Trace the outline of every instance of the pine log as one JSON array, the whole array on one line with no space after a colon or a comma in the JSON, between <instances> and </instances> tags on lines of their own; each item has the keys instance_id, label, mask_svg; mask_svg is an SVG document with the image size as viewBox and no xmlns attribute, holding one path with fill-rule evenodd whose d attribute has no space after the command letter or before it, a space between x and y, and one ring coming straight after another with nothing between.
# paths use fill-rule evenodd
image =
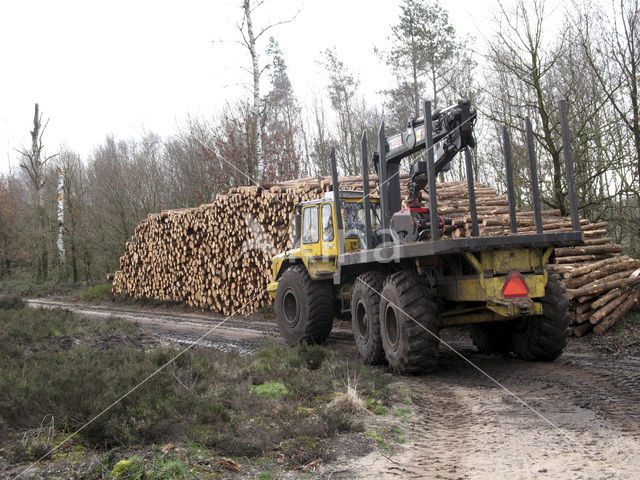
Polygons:
<instances>
[{"instance_id":1,"label":"pine log","mask_svg":"<svg viewBox=\"0 0 640 480\"><path fill-rule=\"evenodd\" d=\"M571 329L572 334L578 337L582 337L584 335L592 329L592 324L588 322L584 323L576 326Z\"/></svg>"},{"instance_id":2,"label":"pine log","mask_svg":"<svg viewBox=\"0 0 640 480\"><path fill-rule=\"evenodd\" d=\"M607 317L606 317L595 326L593 330L595 334L601 334L605 332L614 325L616 321L626 314L630 310L637 305L640 298L640 289L636 288L628 295L624 303L623 303L612 313Z\"/></svg>"},{"instance_id":3,"label":"pine log","mask_svg":"<svg viewBox=\"0 0 640 480\"><path fill-rule=\"evenodd\" d=\"M565 287L574 289L587 284L600 278L608 276L608 275L623 271L631 270L630 275L634 269L640 268L640 260L630 259L628 260L621 260L617 263L612 263L604 266L593 271L588 274L577 277L571 278L565 281ZM624 257L617 257L622 259Z\"/></svg>"},{"instance_id":4,"label":"pine log","mask_svg":"<svg viewBox=\"0 0 640 480\"><path fill-rule=\"evenodd\" d=\"M616 263L620 260L614 256L613 258L609 258L596 262L591 263L580 267L575 268L568 273L563 275L564 278L570 278L575 277L589 273L596 269L612 263ZM628 257L620 257L623 258L630 258Z\"/></svg>"},{"instance_id":5,"label":"pine log","mask_svg":"<svg viewBox=\"0 0 640 480\"><path fill-rule=\"evenodd\" d=\"M623 294L625 292L621 289L616 288L608 292L604 295L599 298L590 305L590 309L596 310L608 303L611 300Z\"/></svg>"},{"instance_id":6,"label":"pine log","mask_svg":"<svg viewBox=\"0 0 640 480\"><path fill-rule=\"evenodd\" d=\"M608 303L599 309L593 312L589 319L590 323L595 325L607 315L617 308L621 304L625 301L628 295L621 295Z\"/></svg>"},{"instance_id":7,"label":"pine log","mask_svg":"<svg viewBox=\"0 0 640 480\"><path fill-rule=\"evenodd\" d=\"M626 278L618 279L613 281L592 286L588 288L570 289L566 291L567 298L570 300L574 298L598 294L620 287L629 287L638 283L640 283L640 277L632 277L630 278Z\"/></svg>"},{"instance_id":8,"label":"pine log","mask_svg":"<svg viewBox=\"0 0 640 480\"><path fill-rule=\"evenodd\" d=\"M622 251L622 246L613 244L611 245L604 245L582 246L578 247L556 248L555 253L556 257L600 254L614 253L618 253Z\"/></svg>"},{"instance_id":9,"label":"pine log","mask_svg":"<svg viewBox=\"0 0 640 480\"><path fill-rule=\"evenodd\" d=\"M605 259L609 257L609 255L580 255L576 256L571 256L556 258L556 262L561 264L568 263L575 263L582 262L595 261Z\"/></svg>"}]
</instances>

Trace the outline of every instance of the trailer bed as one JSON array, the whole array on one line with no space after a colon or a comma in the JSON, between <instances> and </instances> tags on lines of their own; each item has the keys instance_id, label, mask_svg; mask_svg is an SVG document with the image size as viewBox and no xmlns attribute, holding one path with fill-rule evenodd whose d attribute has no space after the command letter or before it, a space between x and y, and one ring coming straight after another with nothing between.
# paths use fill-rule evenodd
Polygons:
<instances>
[{"instance_id":1,"label":"trailer bed","mask_svg":"<svg viewBox=\"0 0 640 480\"><path fill-rule=\"evenodd\" d=\"M584 245L584 234L580 231L534 234L523 234L446 239L408 243L342 254L338 256L338 265L343 266L375 262L400 260L407 258L414 258L485 250L519 248L519 247L534 248L562 247Z\"/></svg>"}]
</instances>

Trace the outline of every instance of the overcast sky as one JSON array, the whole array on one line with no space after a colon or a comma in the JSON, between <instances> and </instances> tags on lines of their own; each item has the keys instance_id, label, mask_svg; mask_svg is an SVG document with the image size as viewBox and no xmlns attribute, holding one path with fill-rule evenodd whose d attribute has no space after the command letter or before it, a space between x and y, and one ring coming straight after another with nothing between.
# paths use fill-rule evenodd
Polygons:
<instances>
[{"instance_id":1,"label":"overcast sky","mask_svg":"<svg viewBox=\"0 0 640 480\"><path fill-rule=\"evenodd\" d=\"M240 0L172 1L112 0L108 2L55 0L1 2L0 11L0 171L17 168L19 156L14 149L29 146L34 103L38 102L45 119L50 119L44 142L50 154L64 144L86 157L109 133L119 138L138 137L146 131L164 135L172 133L188 114L212 116L225 101L247 93L240 84L250 82L248 74L240 68L250 66L247 53L235 42L240 38L235 24L241 19ZM359 75L363 91L373 103L377 92L389 85L390 78L373 51L375 46L384 46L391 25L397 22L399 0L268 0L255 13L256 28L291 17L300 10L294 22L276 27L270 32L279 42L289 68L294 90L303 103L319 93L323 95L327 79L317 63L323 49L335 46L347 66ZM481 36L479 28L486 26L497 3L491 0L463 0L442 3L450 12L450 20L460 33Z\"/></svg>"}]
</instances>

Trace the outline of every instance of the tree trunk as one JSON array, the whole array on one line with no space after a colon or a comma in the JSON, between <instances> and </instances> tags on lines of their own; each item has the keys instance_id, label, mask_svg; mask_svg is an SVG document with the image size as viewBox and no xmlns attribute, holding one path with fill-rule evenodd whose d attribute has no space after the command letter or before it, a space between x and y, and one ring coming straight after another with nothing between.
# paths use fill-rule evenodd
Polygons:
<instances>
[{"instance_id":1,"label":"tree trunk","mask_svg":"<svg viewBox=\"0 0 640 480\"><path fill-rule=\"evenodd\" d=\"M65 259L65 254L63 237L64 225L64 178L62 169L59 166L57 170L58 174L58 196L57 213L58 235L57 239L58 259L59 277L63 270Z\"/></svg>"},{"instance_id":2,"label":"tree trunk","mask_svg":"<svg viewBox=\"0 0 640 480\"><path fill-rule=\"evenodd\" d=\"M261 109L260 88L260 73L258 61L258 55L255 43L256 42L252 24L250 0L244 0L243 6L246 24L247 23L248 45L252 59L253 75L253 89L254 103L253 114L255 131L253 136L256 140L257 173L258 181L263 181L264 168L261 125L260 113Z\"/></svg>"},{"instance_id":3,"label":"tree trunk","mask_svg":"<svg viewBox=\"0 0 640 480\"><path fill-rule=\"evenodd\" d=\"M39 233L40 262L39 271L42 280L46 280L48 276L48 256L46 238L46 221L44 203L44 195L41 152L40 134L41 126L41 118L39 112L39 106L36 102L34 117L34 128L31 132L32 142L32 150L31 157L32 174L31 178L34 185L36 197L36 210L38 219Z\"/></svg>"}]
</instances>

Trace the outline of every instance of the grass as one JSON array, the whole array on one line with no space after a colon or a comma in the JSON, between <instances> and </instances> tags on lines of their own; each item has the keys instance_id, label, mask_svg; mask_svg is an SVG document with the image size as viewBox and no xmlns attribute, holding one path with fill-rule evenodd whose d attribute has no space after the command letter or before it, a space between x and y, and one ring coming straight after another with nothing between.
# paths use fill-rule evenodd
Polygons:
<instances>
[{"instance_id":1,"label":"grass","mask_svg":"<svg viewBox=\"0 0 640 480\"><path fill-rule=\"evenodd\" d=\"M96 301L111 300L114 298L112 292L112 285L109 283L103 283L87 287L81 294L82 298L87 301Z\"/></svg>"},{"instance_id":2,"label":"grass","mask_svg":"<svg viewBox=\"0 0 640 480\"><path fill-rule=\"evenodd\" d=\"M279 382L270 381L260 385L252 385L250 390L254 393L260 397L267 399L279 399L286 395L290 393L286 386L283 383Z\"/></svg>"},{"instance_id":3,"label":"grass","mask_svg":"<svg viewBox=\"0 0 640 480\"><path fill-rule=\"evenodd\" d=\"M175 479L188 478L190 469L189 465L183 462L176 460L155 459L154 461L146 462L139 456L135 456L130 458L124 459L115 464L114 468L110 473L110 478L115 479L144 480L171 480Z\"/></svg>"},{"instance_id":4,"label":"grass","mask_svg":"<svg viewBox=\"0 0 640 480\"><path fill-rule=\"evenodd\" d=\"M285 347L272 344L261 348L253 356L241 356L235 353L193 349L183 354L104 415L95 420L58 453L68 454L67 448L97 449L104 455L141 445L163 444L169 442L196 446L209 454L251 459L278 458L285 467L304 465L312 460L331 458L331 440L336 434L363 430L358 413L343 405L373 400L381 406L388 397L392 376L339 358L332 351L316 346ZM176 355L177 349L161 347L131 323L116 318L100 322L82 319L67 310L17 309L0 311L0 438L9 439L1 445L10 464L37 459L56 444ZM119 469L128 468L127 478L180 478L165 476L183 466L153 457L121 464ZM134 457L115 454L102 462L110 467L107 478L125 478L115 469L117 462ZM335 402L336 397L350 398L350 402Z\"/></svg>"},{"instance_id":5,"label":"grass","mask_svg":"<svg viewBox=\"0 0 640 480\"><path fill-rule=\"evenodd\" d=\"M21 297L17 295L0 295L0 310L12 310L24 308L25 304Z\"/></svg>"}]
</instances>

